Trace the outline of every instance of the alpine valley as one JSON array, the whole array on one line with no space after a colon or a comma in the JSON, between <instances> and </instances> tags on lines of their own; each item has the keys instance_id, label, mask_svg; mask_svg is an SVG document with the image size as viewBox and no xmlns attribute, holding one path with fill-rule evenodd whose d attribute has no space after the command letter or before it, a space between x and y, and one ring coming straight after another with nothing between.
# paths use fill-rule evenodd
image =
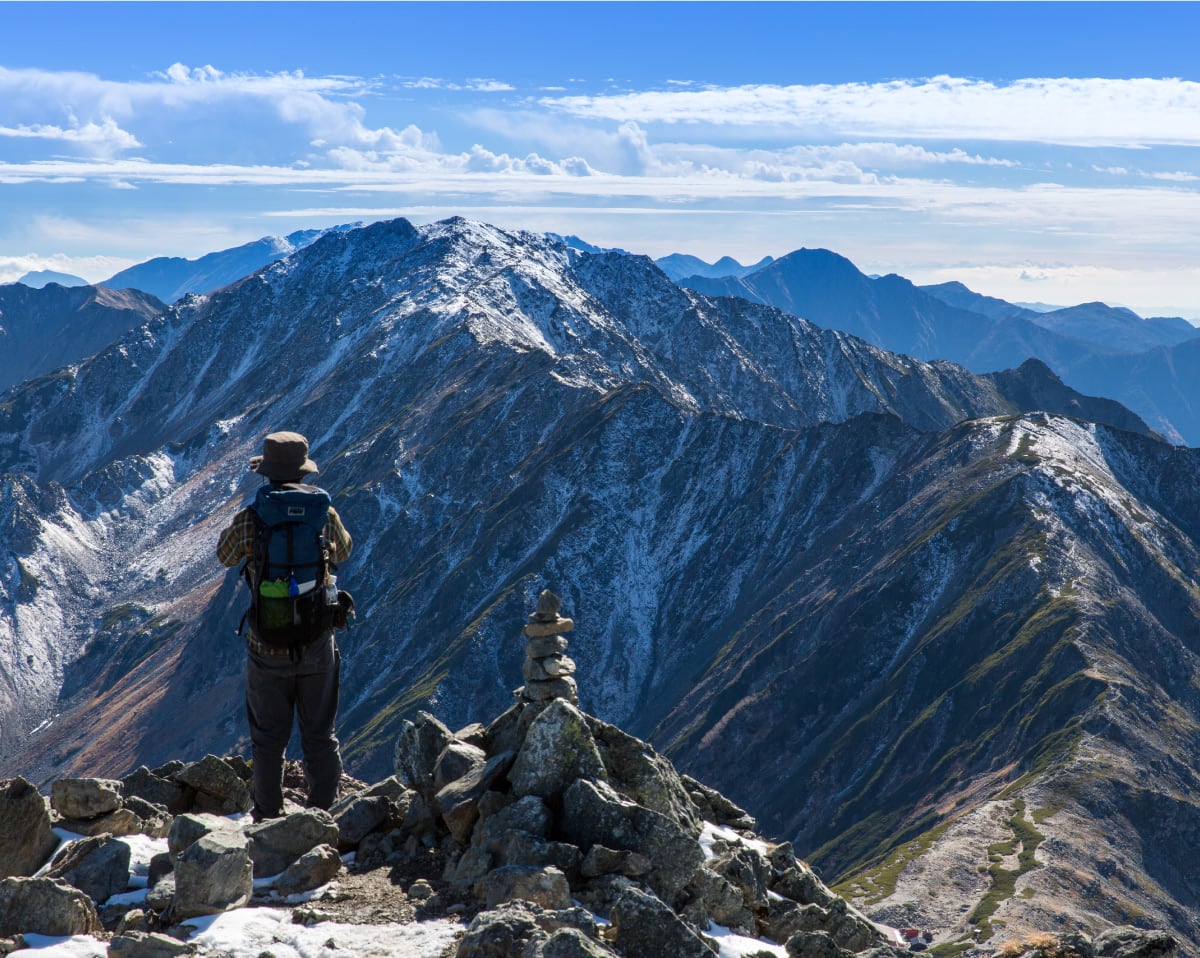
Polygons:
<instances>
[{"instance_id":1,"label":"alpine valley","mask_svg":"<svg viewBox=\"0 0 1200 958\"><path fill-rule=\"evenodd\" d=\"M270 430L303 431L356 545L338 575L360 610L343 646L341 735L350 772L367 780L389 775L400 723L424 708L453 728L501 714L521 680L521 626L543 587L563 595L584 709L651 742L679 767L754 813L764 833L791 841L831 885L879 922L932 928L951 951L981 950L1040 931L1096 933L1116 923L1171 929L1188 955L1200 954L1200 781L1193 758L1200 752L1200 452L1170 443L1122 404L1078 393L1051 371L1066 333L1010 316L1052 352L985 375L941 359L915 360L761 303L684 288L644 257L575 248L558 239L454 219L419 228L403 220L327 232L234 284L129 318L126 332L97 354L14 385L0 403L0 522L4 527L0 617L0 777L120 776L167 759L244 751L240 580L215 562L216 535L258 484L246 465ZM910 286L940 322L973 314ZM814 270L808 292L831 297L845 270ZM1150 349L1182 349L1183 330L1164 320ZM790 265L786 256L736 280L743 285Z\"/></svg>"}]
</instances>

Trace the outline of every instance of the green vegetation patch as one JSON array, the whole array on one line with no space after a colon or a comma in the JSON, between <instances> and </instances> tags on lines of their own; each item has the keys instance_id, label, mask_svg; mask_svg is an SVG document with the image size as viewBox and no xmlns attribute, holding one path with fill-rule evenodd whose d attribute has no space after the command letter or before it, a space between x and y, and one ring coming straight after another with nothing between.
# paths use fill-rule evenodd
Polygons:
<instances>
[{"instance_id":1,"label":"green vegetation patch","mask_svg":"<svg viewBox=\"0 0 1200 958\"><path fill-rule=\"evenodd\" d=\"M1007 822L1013 833L1012 839L990 845L988 851L990 863L988 869L993 884L982 900L967 919L980 930L979 941L985 941L991 938L994 932L993 921L994 916L1003 903L1016 896L1016 884L1021 877L1038 867L1035 856L1036 850L1045 837L1025 816L1026 806L1024 800L1018 798L1014 804L1014 813ZM1016 868L1009 868L1003 863L1015 853L1018 860Z\"/></svg>"},{"instance_id":2,"label":"green vegetation patch","mask_svg":"<svg viewBox=\"0 0 1200 958\"><path fill-rule=\"evenodd\" d=\"M872 905L894 894L900 876L906 867L918 860L945 834L951 823L947 821L933 828L916 838L895 849L881 862L846 879L832 889L844 897L865 898L864 904Z\"/></svg>"}]
</instances>

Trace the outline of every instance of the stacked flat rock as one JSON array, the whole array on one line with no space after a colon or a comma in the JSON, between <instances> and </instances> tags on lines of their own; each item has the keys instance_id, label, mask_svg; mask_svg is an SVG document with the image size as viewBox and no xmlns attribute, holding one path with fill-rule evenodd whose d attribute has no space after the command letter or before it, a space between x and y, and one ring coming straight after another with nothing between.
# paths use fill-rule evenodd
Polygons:
<instances>
[{"instance_id":1,"label":"stacked flat rock","mask_svg":"<svg viewBox=\"0 0 1200 958\"><path fill-rule=\"evenodd\" d=\"M517 697L524 702L545 702L561 698L578 705L577 685L573 675L576 669L576 663L565 654L569 644L563 634L573 630L573 620L559 615L562 600L550 590L540 592L537 608L523 629L526 639L525 649L526 657L521 671L526 684L516 692Z\"/></svg>"}]
</instances>

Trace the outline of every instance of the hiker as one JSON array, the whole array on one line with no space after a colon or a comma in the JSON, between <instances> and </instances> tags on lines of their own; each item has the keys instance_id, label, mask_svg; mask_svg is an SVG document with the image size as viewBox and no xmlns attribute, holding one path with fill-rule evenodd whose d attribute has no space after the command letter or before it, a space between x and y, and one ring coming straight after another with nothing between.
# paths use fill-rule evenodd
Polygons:
<instances>
[{"instance_id":1,"label":"hiker","mask_svg":"<svg viewBox=\"0 0 1200 958\"><path fill-rule=\"evenodd\" d=\"M276 432L265 437L262 455L250 457L250 469L270 481L259 489L253 504L240 510L219 537L216 556L228 568L244 561L243 575L251 589L251 606L247 614L246 709L253 749L253 815L256 821L282 815L284 757L295 717L299 724L310 805L328 810L335 799L343 767L334 728L339 696L340 655L334 635L334 624L345 625L345 606L339 621L336 582L330 568L348 557L353 544L326 492L304 481L319 469L308 456L308 441L296 432Z\"/></svg>"}]
</instances>

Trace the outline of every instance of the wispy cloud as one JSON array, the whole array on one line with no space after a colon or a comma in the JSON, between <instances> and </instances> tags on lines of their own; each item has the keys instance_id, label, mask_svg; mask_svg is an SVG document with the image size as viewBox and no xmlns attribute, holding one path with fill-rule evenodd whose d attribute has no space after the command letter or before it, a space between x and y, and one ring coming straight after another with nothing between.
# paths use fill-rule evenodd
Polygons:
<instances>
[{"instance_id":1,"label":"wispy cloud","mask_svg":"<svg viewBox=\"0 0 1200 958\"><path fill-rule=\"evenodd\" d=\"M1141 79L1063 78L1025 79L1006 84L945 76L930 79L832 85L750 85L540 98L540 103L547 111L593 120L741 128L782 135L799 131L811 139L827 136L932 140L1038 142L1064 145L1129 147L1156 144L1200 145L1200 83L1179 79Z\"/></svg>"}]
</instances>

